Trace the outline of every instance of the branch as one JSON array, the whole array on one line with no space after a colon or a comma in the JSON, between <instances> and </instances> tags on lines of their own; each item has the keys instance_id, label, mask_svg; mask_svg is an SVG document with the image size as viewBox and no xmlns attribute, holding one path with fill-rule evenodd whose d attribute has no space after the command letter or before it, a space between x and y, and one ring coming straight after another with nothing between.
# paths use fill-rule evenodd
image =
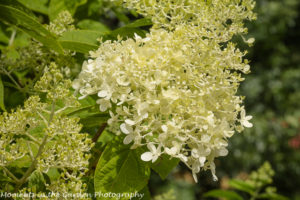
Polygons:
<instances>
[{"instance_id":1,"label":"branch","mask_svg":"<svg viewBox=\"0 0 300 200\"><path fill-rule=\"evenodd\" d=\"M25 135L30 138L33 142L39 145L41 145L41 143L34 137L26 132Z\"/></svg>"},{"instance_id":2,"label":"branch","mask_svg":"<svg viewBox=\"0 0 300 200\"><path fill-rule=\"evenodd\" d=\"M11 172L4 166L2 166L2 167L7 174L16 182L19 182L19 179Z\"/></svg>"},{"instance_id":3,"label":"branch","mask_svg":"<svg viewBox=\"0 0 300 200\"><path fill-rule=\"evenodd\" d=\"M92 139L92 140L94 143L97 142L102 133L105 129L107 125L107 123L103 123L99 128L97 132L93 138Z\"/></svg>"},{"instance_id":4,"label":"branch","mask_svg":"<svg viewBox=\"0 0 300 200\"><path fill-rule=\"evenodd\" d=\"M24 90L19 84L11 75L5 68L1 67L1 69L9 78L16 86L18 90L21 90L19 91L24 92Z\"/></svg>"},{"instance_id":5,"label":"branch","mask_svg":"<svg viewBox=\"0 0 300 200\"><path fill-rule=\"evenodd\" d=\"M9 42L8 46L11 46L13 44L16 34L16 29L13 29Z\"/></svg>"},{"instance_id":6,"label":"branch","mask_svg":"<svg viewBox=\"0 0 300 200\"><path fill-rule=\"evenodd\" d=\"M28 178L34 170L36 166L38 159L43 152L44 149L48 139L48 135L45 135L40 146L36 155L31 165L27 170L23 176L18 182L15 188L14 192L17 192L22 185L26 182ZM51 109L51 113L48 122L48 126L49 126L53 119L55 110L55 100L53 100Z\"/></svg>"},{"instance_id":7,"label":"branch","mask_svg":"<svg viewBox=\"0 0 300 200\"><path fill-rule=\"evenodd\" d=\"M28 148L30 157L33 162L34 160L34 156L32 150L30 146L30 143L27 141L26 143Z\"/></svg>"}]
</instances>

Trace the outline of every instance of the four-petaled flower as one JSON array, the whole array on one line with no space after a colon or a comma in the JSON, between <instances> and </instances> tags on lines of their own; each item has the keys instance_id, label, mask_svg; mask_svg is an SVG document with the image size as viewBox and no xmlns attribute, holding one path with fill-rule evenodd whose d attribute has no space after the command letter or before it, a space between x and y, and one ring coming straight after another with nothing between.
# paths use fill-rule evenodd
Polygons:
<instances>
[{"instance_id":1,"label":"four-petaled flower","mask_svg":"<svg viewBox=\"0 0 300 200\"><path fill-rule=\"evenodd\" d=\"M160 144L156 149L156 147L153 143L149 143L147 146L150 151L148 152L146 152L141 155L141 159L144 161L148 161L152 160L152 163L154 163L158 158L161 154L161 148Z\"/></svg>"},{"instance_id":2,"label":"four-petaled flower","mask_svg":"<svg viewBox=\"0 0 300 200\"><path fill-rule=\"evenodd\" d=\"M248 115L250 116L246 116L246 113L244 108L243 107L240 113L241 117L240 121L241 125L245 126L244 127L250 128L254 125L250 122L248 121L252 119L252 116Z\"/></svg>"}]
</instances>

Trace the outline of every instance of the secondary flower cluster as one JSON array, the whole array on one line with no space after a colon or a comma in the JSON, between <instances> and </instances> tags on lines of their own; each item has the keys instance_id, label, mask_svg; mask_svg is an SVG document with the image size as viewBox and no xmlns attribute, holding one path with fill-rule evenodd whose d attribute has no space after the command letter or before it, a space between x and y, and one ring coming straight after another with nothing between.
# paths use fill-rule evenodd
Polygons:
<instances>
[{"instance_id":1,"label":"secondary flower cluster","mask_svg":"<svg viewBox=\"0 0 300 200\"><path fill-rule=\"evenodd\" d=\"M91 59L84 63L78 78L73 83L73 88L79 91L83 98L88 95L97 94L99 98L98 102L101 111L109 110L111 117L108 122L111 130L117 134L125 134L124 144L132 144L132 148L136 148L142 145L147 145L149 151L142 154L141 160L155 162L161 154L166 154L179 159L192 169L195 180L197 180L196 174L202 169L210 169L216 180L214 158L227 155L227 139L233 135L235 130L242 131L244 127L251 127L250 116L246 116L242 103L243 97L236 95L239 84L243 79L240 73L248 73L250 68L247 60L242 60L245 53L240 51L234 44L229 41L234 34L241 33L246 31L242 23L243 19L250 19L254 16L252 12L253 1L212 1L212 3L200 2L198 6L195 1L148 1L125 1L126 6L137 9L139 13L152 17L154 25L144 39L137 35L132 39L103 42L97 51L91 53ZM222 24L228 20L231 21L227 24Z\"/></svg>"},{"instance_id":2,"label":"secondary flower cluster","mask_svg":"<svg viewBox=\"0 0 300 200\"><path fill-rule=\"evenodd\" d=\"M77 192L83 190L84 186L80 179L87 169L90 156L89 151L93 145L87 134L80 133L81 128L78 118L69 118L63 114L63 110L71 106L75 106L79 104L70 92L71 81L65 79L53 63L46 71L41 80L36 83L35 88L38 91L47 93L46 102L41 100L39 96L35 95L26 100L23 108L19 108L14 112L10 113L4 112L0 117L0 169L4 168L6 169L17 165L18 162L27 167L32 166L35 172L41 172L46 173L50 170L56 170L57 173L61 172L61 177L58 175L58 178L45 187L52 192ZM28 177L25 172L24 179L14 180L18 183L26 183L21 180L26 181ZM11 178L17 179L12 176Z\"/></svg>"}]
</instances>

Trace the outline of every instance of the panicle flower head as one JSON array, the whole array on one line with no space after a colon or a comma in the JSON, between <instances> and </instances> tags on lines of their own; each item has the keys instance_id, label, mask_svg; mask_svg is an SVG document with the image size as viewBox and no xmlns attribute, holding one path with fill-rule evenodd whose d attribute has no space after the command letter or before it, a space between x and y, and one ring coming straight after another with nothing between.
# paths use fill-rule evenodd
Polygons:
<instances>
[{"instance_id":1,"label":"panicle flower head","mask_svg":"<svg viewBox=\"0 0 300 200\"><path fill-rule=\"evenodd\" d=\"M131 144L133 149L146 144L149 150L140 156L142 160L155 162L161 154L167 154L182 161L192 170L195 180L197 180L196 174L202 169L210 169L216 180L214 158L227 155L227 139L233 135L235 130L242 131L244 127L253 126L248 120L252 118L246 115L242 103L244 98L236 95L239 84L243 79L240 74L249 72L248 61L243 59L245 52L240 51L235 44L229 41L233 35L244 31L242 20L252 18L253 1L211 1L211 3L194 1L128 1L124 0L126 6L137 9L139 13L152 17L154 25L144 39L137 35L132 39L103 42L97 51L91 53L91 59L84 63L81 72L78 77L73 83L73 88L79 91L83 98L88 95L97 94L99 98L97 102L101 111L109 110L111 117L108 121L111 130L117 134L125 134L124 144ZM223 20L232 20L232 28L223 25Z\"/></svg>"},{"instance_id":2,"label":"panicle flower head","mask_svg":"<svg viewBox=\"0 0 300 200\"><path fill-rule=\"evenodd\" d=\"M56 180L55 183L47 185L47 189L51 190L57 186L59 188L59 181L66 188L71 191L76 191L82 185L80 178L87 170L90 156L89 152L93 145L91 140L88 136L88 134L80 133L81 129L78 118L69 118L62 112L67 108L77 106L79 103L69 90L71 82L63 77L56 65L52 63L46 70L44 74L34 87L37 91L47 93L47 98L43 100L37 95L30 96L24 103L24 107L16 109L16 111L10 113L4 112L0 117L0 169L16 165L16 162L24 162L33 161L29 165L34 166L35 171L46 173L51 169L56 169L65 172L63 178ZM73 174L65 174L73 172Z\"/></svg>"}]
</instances>

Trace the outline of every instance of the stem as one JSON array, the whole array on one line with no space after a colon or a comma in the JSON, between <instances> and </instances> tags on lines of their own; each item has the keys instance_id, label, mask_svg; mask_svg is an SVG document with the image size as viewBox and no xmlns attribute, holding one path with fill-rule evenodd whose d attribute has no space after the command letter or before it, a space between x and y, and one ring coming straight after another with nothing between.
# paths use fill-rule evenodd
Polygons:
<instances>
[{"instance_id":1,"label":"stem","mask_svg":"<svg viewBox=\"0 0 300 200\"><path fill-rule=\"evenodd\" d=\"M5 68L2 68L3 71L15 85L16 85L17 89L21 91L22 92L24 92L23 89L19 84L13 77L14 76L10 76L12 75L7 71L6 70Z\"/></svg>"},{"instance_id":2,"label":"stem","mask_svg":"<svg viewBox=\"0 0 300 200\"><path fill-rule=\"evenodd\" d=\"M54 116L55 110L55 100L53 100L51 108L51 111L50 116L48 122L48 124L49 126L52 121Z\"/></svg>"},{"instance_id":3,"label":"stem","mask_svg":"<svg viewBox=\"0 0 300 200\"><path fill-rule=\"evenodd\" d=\"M251 199L249 200L256 200L256 198L258 195L260 191L261 187L258 187L254 193L251 197Z\"/></svg>"},{"instance_id":4,"label":"stem","mask_svg":"<svg viewBox=\"0 0 300 200\"><path fill-rule=\"evenodd\" d=\"M13 44L16 34L16 30L15 28L12 32L9 42L8 46L11 46Z\"/></svg>"},{"instance_id":5,"label":"stem","mask_svg":"<svg viewBox=\"0 0 300 200\"><path fill-rule=\"evenodd\" d=\"M27 141L26 143L28 148L30 157L33 162L34 160L34 156L32 150L30 146L30 143Z\"/></svg>"},{"instance_id":6,"label":"stem","mask_svg":"<svg viewBox=\"0 0 300 200\"><path fill-rule=\"evenodd\" d=\"M2 167L7 174L16 182L19 182L19 179L15 176L14 175L14 174L9 171L5 166L2 166Z\"/></svg>"},{"instance_id":7,"label":"stem","mask_svg":"<svg viewBox=\"0 0 300 200\"><path fill-rule=\"evenodd\" d=\"M31 165L27 170L21 179L18 181L16 186L14 192L17 192L22 185L26 182L28 178L34 170L36 166L39 156L42 154L48 139L48 135L45 135L40 146L36 155ZM49 126L53 119L55 110L55 100L53 100L51 109L51 113L49 118L48 123L47 125Z\"/></svg>"},{"instance_id":8,"label":"stem","mask_svg":"<svg viewBox=\"0 0 300 200\"><path fill-rule=\"evenodd\" d=\"M63 111L71 107L72 106L66 106L56 111L55 114L58 114Z\"/></svg>"},{"instance_id":9,"label":"stem","mask_svg":"<svg viewBox=\"0 0 300 200\"><path fill-rule=\"evenodd\" d=\"M95 152L95 158L94 162L90 163L89 168L87 175L89 175L93 173L93 171L91 170L95 169L100 157L102 152L96 149L94 150ZM97 132L93 138L92 139L92 140L94 143L97 142L97 141L105 129L107 125L107 123L102 123Z\"/></svg>"},{"instance_id":10,"label":"stem","mask_svg":"<svg viewBox=\"0 0 300 200\"><path fill-rule=\"evenodd\" d=\"M95 106L96 105L89 105L91 106L87 106L77 110L70 112L67 114L68 116L76 114L78 112L89 109Z\"/></svg>"},{"instance_id":11,"label":"stem","mask_svg":"<svg viewBox=\"0 0 300 200\"><path fill-rule=\"evenodd\" d=\"M38 152L33 161L31 165L27 170L23 176L18 182L15 188L15 192L17 192L22 185L26 182L28 178L34 170L38 160L38 158L42 153L48 138L48 135L45 135L43 139L43 141L40 147L39 148Z\"/></svg>"},{"instance_id":12,"label":"stem","mask_svg":"<svg viewBox=\"0 0 300 200\"><path fill-rule=\"evenodd\" d=\"M28 137L34 142L39 145L41 145L41 144L36 138L31 135L27 133L24 134Z\"/></svg>"},{"instance_id":13,"label":"stem","mask_svg":"<svg viewBox=\"0 0 300 200\"><path fill-rule=\"evenodd\" d=\"M103 123L99 128L97 132L93 138L92 139L92 140L94 143L97 142L98 138L100 137L102 133L105 129L107 125L107 123Z\"/></svg>"}]
</instances>

